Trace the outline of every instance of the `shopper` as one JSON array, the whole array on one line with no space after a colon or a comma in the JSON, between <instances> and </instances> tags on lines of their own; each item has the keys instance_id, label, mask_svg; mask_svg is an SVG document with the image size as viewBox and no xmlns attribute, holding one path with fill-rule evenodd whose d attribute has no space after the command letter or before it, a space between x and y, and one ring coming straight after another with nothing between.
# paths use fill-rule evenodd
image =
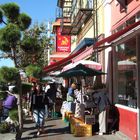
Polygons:
<instances>
[{"instance_id":1,"label":"shopper","mask_svg":"<svg viewBox=\"0 0 140 140\"><path fill-rule=\"evenodd\" d=\"M106 89L102 87L100 87L100 89L95 90L93 97L94 99L95 104L96 104L99 111L99 135L103 135L103 134L107 133L107 109L110 105L109 99L108 98L106 94Z\"/></svg>"},{"instance_id":2,"label":"shopper","mask_svg":"<svg viewBox=\"0 0 140 140\"><path fill-rule=\"evenodd\" d=\"M67 97L67 101L70 102L75 102L73 101L77 98L76 97L74 93L74 91L76 88L76 83L72 83L68 90Z\"/></svg>"},{"instance_id":3,"label":"shopper","mask_svg":"<svg viewBox=\"0 0 140 140\"><path fill-rule=\"evenodd\" d=\"M3 102L3 117L6 118L8 117L9 113L10 110L16 107L17 107L17 99L15 95L16 94L14 94L12 89L6 91L7 93L7 95L4 101Z\"/></svg>"},{"instance_id":4,"label":"shopper","mask_svg":"<svg viewBox=\"0 0 140 140\"><path fill-rule=\"evenodd\" d=\"M38 83L34 82L33 81L32 86L29 97L29 113L31 117L31 120L34 121L33 112L33 101L32 103L33 96L37 94L37 84Z\"/></svg>"},{"instance_id":5,"label":"shopper","mask_svg":"<svg viewBox=\"0 0 140 140\"><path fill-rule=\"evenodd\" d=\"M50 83L50 87L47 91L46 95L47 95L49 101L48 108L48 114L49 112L48 116L50 117L51 115L51 118L53 114L54 115L55 110L56 96L57 91L56 84L54 83ZM50 115L50 113L51 113L51 114Z\"/></svg>"},{"instance_id":6,"label":"shopper","mask_svg":"<svg viewBox=\"0 0 140 140\"><path fill-rule=\"evenodd\" d=\"M38 129L37 136L41 134L43 131L44 133L44 123L45 119L44 121L45 114L45 110L46 96L43 95L45 95L42 89L42 86L41 85L37 85L37 90L36 94L33 94L32 97L31 101L33 112L33 117L34 117L37 129Z\"/></svg>"},{"instance_id":7,"label":"shopper","mask_svg":"<svg viewBox=\"0 0 140 140\"><path fill-rule=\"evenodd\" d=\"M75 93L76 87L76 83L72 83L68 90L67 97L67 103L68 101L67 106L67 111L70 112L75 113L75 109L76 103L75 104L76 97Z\"/></svg>"}]
</instances>

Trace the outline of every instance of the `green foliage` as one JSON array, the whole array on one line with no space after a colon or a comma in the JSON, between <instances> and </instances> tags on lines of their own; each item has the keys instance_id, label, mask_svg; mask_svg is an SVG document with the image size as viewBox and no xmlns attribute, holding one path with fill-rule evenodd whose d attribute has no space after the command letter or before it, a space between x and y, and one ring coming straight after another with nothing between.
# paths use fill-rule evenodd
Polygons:
<instances>
[{"instance_id":1,"label":"green foliage","mask_svg":"<svg viewBox=\"0 0 140 140\"><path fill-rule=\"evenodd\" d=\"M14 82L12 81L17 80L16 78L18 74L18 70L16 68L10 67L12 68L4 66L0 68L0 81L3 82Z\"/></svg>"},{"instance_id":2,"label":"green foliage","mask_svg":"<svg viewBox=\"0 0 140 140\"><path fill-rule=\"evenodd\" d=\"M9 42L10 41L6 41L3 37L3 35L4 29L0 29L0 50L4 51L5 52L10 52L11 50Z\"/></svg>"},{"instance_id":3,"label":"green foliage","mask_svg":"<svg viewBox=\"0 0 140 140\"><path fill-rule=\"evenodd\" d=\"M26 83L22 83L22 94L26 94L27 92L31 91L32 85L33 84Z\"/></svg>"},{"instance_id":4,"label":"green foliage","mask_svg":"<svg viewBox=\"0 0 140 140\"><path fill-rule=\"evenodd\" d=\"M25 13L21 13L18 18L19 26L21 30L25 30L26 29L30 26L31 22L31 18L26 14Z\"/></svg>"},{"instance_id":5,"label":"green foliage","mask_svg":"<svg viewBox=\"0 0 140 140\"><path fill-rule=\"evenodd\" d=\"M6 4L1 5L1 9L4 11L4 15L6 16L8 21L14 23L15 23L15 20L16 22L19 15L20 10L18 5L15 3L8 3Z\"/></svg>"},{"instance_id":6,"label":"green foliage","mask_svg":"<svg viewBox=\"0 0 140 140\"><path fill-rule=\"evenodd\" d=\"M3 40L8 41L11 43L15 43L15 42L19 41L21 36L19 28L18 29L17 25L10 23L3 29Z\"/></svg>"},{"instance_id":7,"label":"green foliage","mask_svg":"<svg viewBox=\"0 0 140 140\"><path fill-rule=\"evenodd\" d=\"M6 91L8 90L8 88L4 83L0 83L0 100L4 99L5 97L6 99L7 93Z\"/></svg>"},{"instance_id":8,"label":"green foliage","mask_svg":"<svg viewBox=\"0 0 140 140\"><path fill-rule=\"evenodd\" d=\"M22 48L25 52L32 53L36 53L37 52L39 47L37 38L33 37L24 36L23 40L21 44Z\"/></svg>"},{"instance_id":9,"label":"green foliage","mask_svg":"<svg viewBox=\"0 0 140 140\"><path fill-rule=\"evenodd\" d=\"M7 94L6 92L1 92L0 90L0 100L2 100L6 98Z\"/></svg>"},{"instance_id":10,"label":"green foliage","mask_svg":"<svg viewBox=\"0 0 140 140\"><path fill-rule=\"evenodd\" d=\"M10 127L8 123L6 122L2 122L0 125L0 133L8 133L10 129Z\"/></svg>"},{"instance_id":11,"label":"green foliage","mask_svg":"<svg viewBox=\"0 0 140 140\"><path fill-rule=\"evenodd\" d=\"M13 109L9 111L9 117L14 121L18 121L18 110L17 109Z\"/></svg>"},{"instance_id":12,"label":"green foliage","mask_svg":"<svg viewBox=\"0 0 140 140\"><path fill-rule=\"evenodd\" d=\"M47 30L46 25L45 23L40 23L42 24L35 23L37 24L34 24L32 28L29 29L24 32L23 42L21 43L22 45L22 49L26 52L25 56L22 61L23 62L24 62L26 66L28 61L29 62L31 62L27 64L29 65L30 64L34 64L39 66L42 67L46 65L47 65L48 58L46 54L46 46L48 46L50 44L51 40L51 38L48 38L47 34ZM29 53L30 55L30 56L28 55Z\"/></svg>"},{"instance_id":13,"label":"green foliage","mask_svg":"<svg viewBox=\"0 0 140 140\"><path fill-rule=\"evenodd\" d=\"M30 65L25 68L25 73L26 71L27 76L30 76L38 78L40 73L41 73L42 70L41 67L40 67L36 65Z\"/></svg>"}]
</instances>

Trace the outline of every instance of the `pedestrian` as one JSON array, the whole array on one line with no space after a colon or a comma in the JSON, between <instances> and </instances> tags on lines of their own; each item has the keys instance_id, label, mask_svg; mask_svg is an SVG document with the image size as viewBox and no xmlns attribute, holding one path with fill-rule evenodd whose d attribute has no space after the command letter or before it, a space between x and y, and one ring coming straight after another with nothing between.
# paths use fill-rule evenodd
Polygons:
<instances>
[{"instance_id":1,"label":"pedestrian","mask_svg":"<svg viewBox=\"0 0 140 140\"><path fill-rule=\"evenodd\" d=\"M68 90L67 97L67 101L70 102L74 102L74 101L76 98L75 94L74 93L74 92L76 88L76 83L72 83Z\"/></svg>"},{"instance_id":2,"label":"pedestrian","mask_svg":"<svg viewBox=\"0 0 140 140\"><path fill-rule=\"evenodd\" d=\"M104 89L103 86L100 86L100 89L96 89L93 95L93 98L96 106L97 106L99 113L99 135L103 135L103 134L107 133L107 112L109 105L110 107L110 103L109 99L106 94L107 94L105 87Z\"/></svg>"},{"instance_id":3,"label":"pedestrian","mask_svg":"<svg viewBox=\"0 0 140 140\"><path fill-rule=\"evenodd\" d=\"M72 83L68 90L67 96L67 100L68 104L67 111L74 113L75 113L75 109L76 103L75 104L76 97L75 93L76 87L76 83Z\"/></svg>"},{"instance_id":4,"label":"pedestrian","mask_svg":"<svg viewBox=\"0 0 140 140\"><path fill-rule=\"evenodd\" d=\"M14 108L17 107L17 99L15 94L14 93L13 88L16 86L13 86L12 89L8 88L10 89L6 91L7 95L5 99L3 101L3 117L6 119L9 115L9 111Z\"/></svg>"},{"instance_id":5,"label":"pedestrian","mask_svg":"<svg viewBox=\"0 0 140 140\"><path fill-rule=\"evenodd\" d=\"M47 92L50 87L51 86L47 83L45 83L45 89L44 89L46 93L47 93Z\"/></svg>"},{"instance_id":6,"label":"pedestrian","mask_svg":"<svg viewBox=\"0 0 140 140\"><path fill-rule=\"evenodd\" d=\"M79 84L77 84L76 89L74 91L75 98L75 102L79 103L83 103L83 96L82 98L83 94L82 96L81 85Z\"/></svg>"},{"instance_id":7,"label":"pedestrian","mask_svg":"<svg viewBox=\"0 0 140 140\"><path fill-rule=\"evenodd\" d=\"M37 94L37 84L38 83L34 82L33 81L32 86L29 97L29 112L31 113L29 113L31 117L31 120L34 121L33 112L33 106L32 102L33 96Z\"/></svg>"},{"instance_id":8,"label":"pedestrian","mask_svg":"<svg viewBox=\"0 0 140 140\"><path fill-rule=\"evenodd\" d=\"M49 116L49 107L48 109L49 105L50 104L46 104L45 107L45 117L48 118ZM49 83L45 83L45 88L44 89L46 97L47 96L47 92L50 87Z\"/></svg>"},{"instance_id":9,"label":"pedestrian","mask_svg":"<svg viewBox=\"0 0 140 140\"><path fill-rule=\"evenodd\" d=\"M47 95L49 102L49 104L48 104L48 115L50 117L50 113L51 113L51 115L54 115L54 112L55 112L56 94L57 92L56 84L55 83L50 83L50 88L47 91L46 95ZM51 112L49 113L49 112Z\"/></svg>"},{"instance_id":10,"label":"pedestrian","mask_svg":"<svg viewBox=\"0 0 140 140\"><path fill-rule=\"evenodd\" d=\"M46 97L42 88L42 85L38 84L40 85L37 85L37 90L36 94L33 94L31 101L33 112L33 118L34 116L36 126L38 131L37 132L37 136L44 132L44 127L45 119L44 121L45 117L45 111Z\"/></svg>"}]
</instances>

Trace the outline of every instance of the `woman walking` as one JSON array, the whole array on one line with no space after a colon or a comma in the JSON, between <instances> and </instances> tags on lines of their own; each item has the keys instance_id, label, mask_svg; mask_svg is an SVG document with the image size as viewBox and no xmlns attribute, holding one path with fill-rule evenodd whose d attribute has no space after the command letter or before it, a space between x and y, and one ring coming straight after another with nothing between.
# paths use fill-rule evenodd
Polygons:
<instances>
[{"instance_id":1,"label":"woman walking","mask_svg":"<svg viewBox=\"0 0 140 140\"><path fill-rule=\"evenodd\" d=\"M31 103L33 108L33 116L35 120L36 126L38 130L37 132L37 136L44 132L44 126L45 110L45 106L47 99L42 88L42 85L37 85L37 90L36 95L35 93L32 97Z\"/></svg>"}]
</instances>

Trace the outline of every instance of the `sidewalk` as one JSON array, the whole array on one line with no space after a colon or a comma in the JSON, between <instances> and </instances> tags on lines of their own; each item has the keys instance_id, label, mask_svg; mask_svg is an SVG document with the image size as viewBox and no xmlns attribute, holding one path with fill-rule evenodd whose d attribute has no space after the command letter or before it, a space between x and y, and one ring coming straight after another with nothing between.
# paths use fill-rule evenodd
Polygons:
<instances>
[{"instance_id":1,"label":"sidewalk","mask_svg":"<svg viewBox=\"0 0 140 140\"><path fill-rule=\"evenodd\" d=\"M94 140L92 139L99 140L128 140L124 137L120 137L121 135L117 134L119 133L112 135L105 135L101 136L97 135L93 135L92 137L75 137L71 134L70 134L68 129L67 124L66 124L60 119L56 119L51 120L46 121L45 128L45 133L40 135L41 136L35 137L36 132L37 134L37 129L33 126L35 126L34 123L29 120L27 120L25 125L24 126L24 131L21 140L31 140L29 139L36 140L68 140ZM0 140L13 140L15 136L15 134L11 134L7 133L9 134L0 134Z\"/></svg>"}]
</instances>

